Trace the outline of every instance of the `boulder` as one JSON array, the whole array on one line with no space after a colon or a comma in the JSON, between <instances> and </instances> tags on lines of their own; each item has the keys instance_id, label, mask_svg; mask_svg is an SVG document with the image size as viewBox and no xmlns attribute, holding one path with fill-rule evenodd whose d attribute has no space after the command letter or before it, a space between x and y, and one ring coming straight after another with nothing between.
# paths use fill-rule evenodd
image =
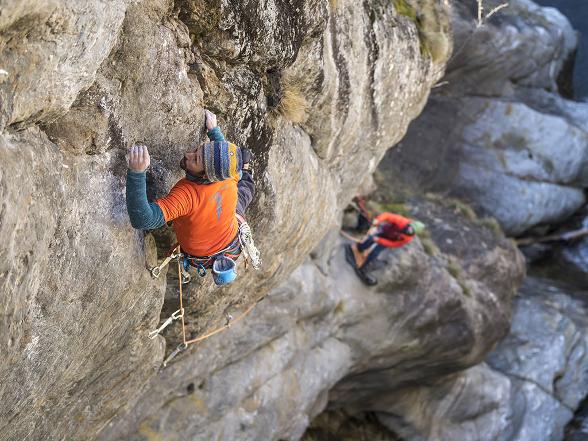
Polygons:
<instances>
[{"instance_id":1,"label":"boulder","mask_svg":"<svg viewBox=\"0 0 588 441\"><path fill-rule=\"evenodd\" d=\"M408 387L381 399L382 406L377 415L380 421L404 439L434 441L449 440L554 441L564 439L564 430L588 392L588 323L584 302L565 291L567 287L560 287L547 280L530 278L525 280L519 297L515 297L511 331L490 355L486 362L456 374L412 387Z\"/></svg>"},{"instance_id":2,"label":"boulder","mask_svg":"<svg viewBox=\"0 0 588 441\"><path fill-rule=\"evenodd\" d=\"M467 201L481 214L495 217L508 234L518 235L536 225L556 223L569 217L585 203L583 187L587 186L588 132L585 128L588 118L580 115L582 103L576 106L576 114L563 115L538 110L518 101L506 101L475 97L449 97L437 95L429 100L424 114L411 127L410 131L397 148L390 151L380 166L381 173L390 181L409 192L443 191ZM571 109L575 106L552 94L551 100ZM449 115L454 119L451 131L445 129Z\"/></svg>"}]
</instances>

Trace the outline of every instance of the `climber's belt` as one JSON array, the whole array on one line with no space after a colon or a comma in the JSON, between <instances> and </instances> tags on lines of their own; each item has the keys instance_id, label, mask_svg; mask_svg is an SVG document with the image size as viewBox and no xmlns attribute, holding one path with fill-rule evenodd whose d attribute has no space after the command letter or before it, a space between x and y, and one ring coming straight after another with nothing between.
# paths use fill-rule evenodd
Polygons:
<instances>
[{"instance_id":1,"label":"climber's belt","mask_svg":"<svg viewBox=\"0 0 588 441\"><path fill-rule=\"evenodd\" d=\"M235 261L239 257L241 253L241 249L239 237L238 233L228 246L213 255L200 257L201 256L193 256L184 252L184 257L189 264L197 268L211 269L216 258L222 255L231 259Z\"/></svg>"}]
</instances>

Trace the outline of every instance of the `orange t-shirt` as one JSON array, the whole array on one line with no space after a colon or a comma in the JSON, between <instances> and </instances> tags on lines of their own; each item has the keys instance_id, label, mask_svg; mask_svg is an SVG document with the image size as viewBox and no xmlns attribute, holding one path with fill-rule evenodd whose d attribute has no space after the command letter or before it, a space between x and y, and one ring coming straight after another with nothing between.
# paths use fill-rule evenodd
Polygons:
<instances>
[{"instance_id":1,"label":"orange t-shirt","mask_svg":"<svg viewBox=\"0 0 588 441\"><path fill-rule=\"evenodd\" d=\"M184 178L178 181L167 196L155 201L161 209L166 222L173 220L173 227L182 250L192 255L201 257L213 255L229 245L236 235L238 230L238 225L236 217L237 195L237 186L238 178L221 181L205 185L192 182Z\"/></svg>"},{"instance_id":2,"label":"orange t-shirt","mask_svg":"<svg viewBox=\"0 0 588 441\"><path fill-rule=\"evenodd\" d=\"M408 243L413 240L414 236L410 236L399 232L411 222L411 220L403 216L388 212L384 212L377 216L374 221L374 225L379 225L383 223L387 223L393 225L394 229L398 231L397 237L391 238L384 236L375 236L375 242L386 247L393 248L400 247Z\"/></svg>"}]
</instances>

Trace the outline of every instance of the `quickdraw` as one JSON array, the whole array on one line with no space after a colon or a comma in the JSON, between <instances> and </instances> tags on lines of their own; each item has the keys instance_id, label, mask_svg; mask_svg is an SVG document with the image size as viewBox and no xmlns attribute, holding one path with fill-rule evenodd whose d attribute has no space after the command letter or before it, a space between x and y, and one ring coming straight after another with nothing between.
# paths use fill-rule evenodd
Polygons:
<instances>
[{"instance_id":1,"label":"quickdraw","mask_svg":"<svg viewBox=\"0 0 588 441\"><path fill-rule=\"evenodd\" d=\"M177 348L164 360L163 365L164 368L168 366L166 365L178 354L186 349L187 349L187 344L183 343L180 343Z\"/></svg>"},{"instance_id":2,"label":"quickdraw","mask_svg":"<svg viewBox=\"0 0 588 441\"><path fill-rule=\"evenodd\" d=\"M149 339L153 339L158 335L168 326L175 320L176 320L183 316L183 309L179 309L172 314L160 327L155 330L151 331L149 334Z\"/></svg>"},{"instance_id":3,"label":"quickdraw","mask_svg":"<svg viewBox=\"0 0 588 441\"><path fill-rule=\"evenodd\" d=\"M150 273L153 278L158 278L161 274L162 269L170 263L174 259L180 259L184 257L184 254L180 252L180 248L178 244L178 246L174 248L170 255L164 259L160 265L149 269ZM191 281L191 277L186 268L182 268L180 279L184 285Z\"/></svg>"}]
</instances>

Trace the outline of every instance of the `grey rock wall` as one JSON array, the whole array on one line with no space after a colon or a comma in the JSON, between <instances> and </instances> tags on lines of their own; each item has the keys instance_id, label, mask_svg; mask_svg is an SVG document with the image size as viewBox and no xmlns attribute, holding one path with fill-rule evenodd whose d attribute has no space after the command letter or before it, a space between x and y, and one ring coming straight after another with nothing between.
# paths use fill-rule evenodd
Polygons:
<instances>
[{"instance_id":1,"label":"grey rock wall","mask_svg":"<svg viewBox=\"0 0 588 441\"><path fill-rule=\"evenodd\" d=\"M418 440L449 440L462 439L518 441L555 441L564 439L564 430L588 392L586 377L588 373L588 339L585 302L566 293L566 288L557 286L547 280L528 278L514 301L512 324L509 334L490 355L486 362L438 381L407 388L398 392L378 416L383 423L405 439Z\"/></svg>"},{"instance_id":2,"label":"grey rock wall","mask_svg":"<svg viewBox=\"0 0 588 441\"><path fill-rule=\"evenodd\" d=\"M477 2L460 1L455 3L453 25L456 49L449 64L446 79L449 84L443 88L457 95L481 95L491 97L510 96L516 86L543 89L553 92L558 92L558 78L578 43L577 35L567 19L557 9L541 7L530 0L515 0L508 2L509 6L483 22L483 26L477 27ZM483 2L485 15L501 2L490 1Z\"/></svg>"},{"instance_id":3,"label":"grey rock wall","mask_svg":"<svg viewBox=\"0 0 588 441\"><path fill-rule=\"evenodd\" d=\"M56 1L52 0L41 2L33 0L2 0L2 13L0 20L0 51L2 55L0 66L7 73L0 85L0 96L2 103L0 118L0 129L17 124L23 127L64 113L68 110L79 93L91 86L95 79L97 70L109 54L115 42L125 16L128 1L101 2Z\"/></svg>"},{"instance_id":4,"label":"grey rock wall","mask_svg":"<svg viewBox=\"0 0 588 441\"><path fill-rule=\"evenodd\" d=\"M385 150L401 139L410 121L421 111L431 86L440 78L450 50L446 7L432 1L438 30L448 44L433 60L422 51L416 21L397 13L391 3L306 1L242 2L144 0L140 2L63 1L0 1L0 176L1 286L0 331L0 434L5 439L94 439L112 421L134 428L131 410L166 397L186 390L184 370L156 371L164 357L178 343L178 328L153 341L145 337L157 325L166 295L174 283L151 279L145 267L156 262L156 241L165 254L169 230L146 236L130 227L126 214L124 194L127 149L137 141L149 145L153 163L148 176L150 197L163 194L181 177L178 162L185 149L204 141L203 108L215 111L228 138L254 150L258 196L249 214L265 264L259 274L242 268L240 280L228 289L215 290L209 280L192 284L186 296L188 331L191 337L223 323L227 308L243 308L265 296L303 262L325 233L337 222L337 215L366 175L372 173ZM248 335L251 347L238 339L226 341L226 348L206 357L201 347L189 349L180 365L203 378L249 355L252 348L262 346L261 330ZM271 437L300 436L314 399L342 376L347 367L344 363L290 404ZM234 397L250 393L252 385L244 381L242 389L227 382L224 395L214 386L211 397L220 404L204 425L201 415L180 409L178 438L191 431L192 417L210 432L221 433L223 411ZM278 323L262 324L275 337L286 330ZM293 345L284 340L284 367L292 357ZM260 358L253 373L268 365ZM338 343L333 341L326 351L337 351ZM273 408L263 407L270 420Z\"/></svg>"},{"instance_id":5,"label":"grey rock wall","mask_svg":"<svg viewBox=\"0 0 588 441\"><path fill-rule=\"evenodd\" d=\"M528 279L522 289L524 297L516 300L511 333L488 359L489 364L496 370L509 376L518 393L526 399L524 414L521 419L521 431L515 439L563 440L564 429L588 393L588 322L586 318L586 307L581 298L574 299L561 288L545 280Z\"/></svg>"},{"instance_id":6,"label":"grey rock wall","mask_svg":"<svg viewBox=\"0 0 588 441\"><path fill-rule=\"evenodd\" d=\"M407 191L438 191L467 200L480 214L495 217L508 234L519 235L535 226L557 223L569 217L585 203L586 165L588 144L586 104L567 101L558 94L558 81L569 73L565 69L577 43L575 33L565 18L553 8L540 8L528 0L512 2L480 27L475 27L471 9L466 2L457 3L454 21L456 51L449 63L447 73L429 102L422 116L412 125L405 139L390 154L383 167L392 171L389 176L401 176L397 185L408 185Z\"/></svg>"}]
</instances>

